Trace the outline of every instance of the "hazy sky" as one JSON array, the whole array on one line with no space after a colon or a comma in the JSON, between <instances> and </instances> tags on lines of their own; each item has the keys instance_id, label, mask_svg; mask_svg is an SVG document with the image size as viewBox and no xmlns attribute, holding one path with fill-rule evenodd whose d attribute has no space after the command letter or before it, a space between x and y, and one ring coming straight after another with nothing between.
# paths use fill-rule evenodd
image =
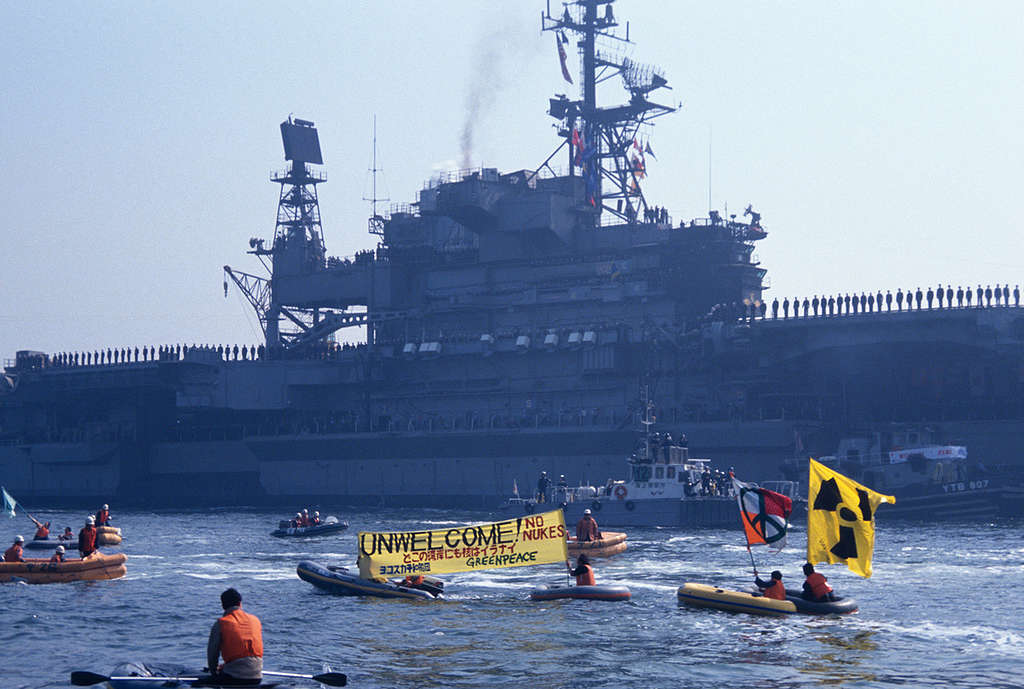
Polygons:
<instances>
[{"instance_id":1,"label":"hazy sky","mask_svg":"<svg viewBox=\"0 0 1024 689\"><path fill-rule=\"evenodd\" d=\"M470 161L508 171L535 167L558 145L546 109L549 95L573 88L561 80L553 34L539 32L544 0L377 2L6 2L0 9L3 94L0 104L0 155L4 176L0 357L12 358L16 349L74 350L145 344L258 342L258 325L234 289L223 298L222 265L255 272L259 264L245 253L249 237L273 237L278 188L267 176L285 165L277 125L290 114L317 122L329 181L319 188L328 254L342 256L376 245L366 228L372 118L376 112L383 179L392 202L410 202L433 172L459 167L469 103L476 103ZM1024 283L1019 203L1024 171L1024 13L1016 2L649 2L622 0L614 6L619 21L630 20L631 58L663 67L673 91L662 91L659 101L684 104L681 112L661 119L649 136L658 161L648 161L647 197L680 219L707 215L710 141L712 206L735 213L753 202L770 234L757 248L771 283L770 297L940 284ZM600 92L606 104L625 95L616 83Z\"/></svg>"}]
</instances>

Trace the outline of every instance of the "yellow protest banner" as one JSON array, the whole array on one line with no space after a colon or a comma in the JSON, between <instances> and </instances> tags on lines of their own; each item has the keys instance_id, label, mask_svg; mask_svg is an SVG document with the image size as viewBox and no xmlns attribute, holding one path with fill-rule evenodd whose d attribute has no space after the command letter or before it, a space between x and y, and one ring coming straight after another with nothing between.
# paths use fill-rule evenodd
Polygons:
<instances>
[{"instance_id":1,"label":"yellow protest banner","mask_svg":"<svg viewBox=\"0 0 1024 689\"><path fill-rule=\"evenodd\" d=\"M895 497L878 493L812 459L810 459L807 531L807 561L813 564L822 562L846 564L850 570L863 577L871 577L874 540L874 513L882 502L895 503Z\"/></svg>"},{"instance_id":2,"label":"yellow protest banner","mask_svg":"<svg viewBox=\"0 0 1024 689\"><path fill-rule=\"evenodd\" d=\"M434 574L525 566L562 562L567 559L566 532L562 510L557 510L496 522L426 531L400 532L359 532L358 547L362 576L369 575L376 578L422 574Z\"/></svg>"}]
</instances>

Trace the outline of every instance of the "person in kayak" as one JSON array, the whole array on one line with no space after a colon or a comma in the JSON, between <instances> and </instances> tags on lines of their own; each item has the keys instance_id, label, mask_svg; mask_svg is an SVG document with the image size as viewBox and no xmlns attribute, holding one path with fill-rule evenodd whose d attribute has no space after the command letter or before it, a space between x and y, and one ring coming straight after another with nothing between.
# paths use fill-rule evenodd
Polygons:
<instances>
[{"instance_id":1,"label":"person in kayak","mask_svg":"<svg viewBox=\"0 0 1024 689\"><path fill-rule=\"evenodd\" d=\"M806 600L818 602L829 601L834 601L835 597L833 593L833 589L829 586L825 577L815 571L812 563L806 563L803 567L803 572L806 577L803 587L802 597Z\"/></svg>"},{"instance_id":2,"label":"person in kayak","mask_svg":"<svg viewBox=\"0 0 1024 689\"><path fill-rule=\"evenodd\" d=\"M100 510L98 510L95 516L95 526L110 526L110 516L109 507L107 504L103 504Z\"/></svg>"},{"instance_id":3,"label":"person in kayak","mask_svg":"<svg viewBox=\"0 0 1024 689\"><path fill-rule=\"evenodd\" d=\"M14 540L13 544L4 552L3 561L9 563L24 562L23 549L24 537L20 535L17 535Z\"/></svg>"},{"instance_id":4,"label":"person in kayak","mask_svg":"<svg viewBox=\"0 0 1024 689\"><path fill-rule=\"evenodd\" d=\"M54 554L50 557L50 563L63 563L65 560L65 549L62 545L58 545L55 550Z\"/></svg>"},{"instance_id":5,"label":"person in kayak","mask_svg":"<svg viewBox=\"0 0 1024 689\"><path fill-rule=\"evenodd\" d=\"M786 600L786 592L785 587L782 581L782 574L778 569L771 573L769 581L763 581L755 574L755 585L764 592L765 597L777 600Z\"/></svg>"},{"instance_id":6,"label":"person in kayak","mask_svg":"<svg viewBox=\"0 0 1024 689\"><path fill-rule=\"evenodd\" d=\"M600 540L601 536L596 520L593 518L591 509L588 508L584 510L583 517L577 522L576 529L576 538L578 542L584 542Z\"/></svg>"},{"instance_id":7,"label":"person in kayak","mask_svg":"<svg viewBox=\"0 0 1024 689\"><path fill-rule=\"evenodd\" d=\"M589 558L584 554L580 554L577 559L577 566L574 570L570 565L570 563L567 559L566 564L570 574L576 577L576 586L594 586L596 582L595 578L594 571L589 562Z\"/></svg>"},{"instance_id":8,"label":"person in kayak","mask_svg":"<svg viewBox=\"0 0 1024 689\"><path fill-rule=\"evenodd\" d=\"M58 536L58 540L63 542L74 541L74 535L71 527L66 525L64 532Z\"/></svg>"},{"instance_id":9,"label":"person in kayak","mask_svg":"<svg viewBox=\"0 0 1024 689\"><path fill-rule=\"evenodd\" d=\"M89 515L86 520L85 525L79 532L78 537L78 548L80 555L83 559L97 550L97 531L95 527L95 518Z\"/></svg>"},{"instance_id":10,"label":"person in kayak","mask_svg":"<svg viewBox=\"0 0 1024 689\"><path fill-rule=\"evenodd\" d=\"M207 664L212 676L200 678L203 685L249 685L258 684L262 681L263 655L262 624L257 617L241 609L242 596L235 588L229 588L220 595L224 613L213 625L210 632L207 649ZM218 660L222 656L225 662L218 667Z\"/></svg>"},{"instance_id":11,"label":"person in kayak","mask_svg":"<svg viewBox=\"0 0 1024 689\"><path fill-rule=\"evenodd\" d=\"M34 522L37 527L33 540L45 540L49 539L50 527L50 523L49 521L42 523L29 515L30 519Z\"/></svg>"}]
</instances>

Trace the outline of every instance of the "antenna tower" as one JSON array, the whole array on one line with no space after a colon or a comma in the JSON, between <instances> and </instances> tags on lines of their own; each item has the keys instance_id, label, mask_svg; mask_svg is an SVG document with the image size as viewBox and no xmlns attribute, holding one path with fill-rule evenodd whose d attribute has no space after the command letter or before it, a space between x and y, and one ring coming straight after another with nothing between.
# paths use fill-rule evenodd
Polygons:
<instances>
[{"instance_id":1,"label":"antenna tower","mask_svg":"<svg viewBox=\"0 0 1024 689\"><path fill-rule=\"evenodd\" d=\"M542 18L542 31L554 32L559 43L568 43L567 33L576 35L582 71L581 98L574 101L563 95L550 99L549 114L559 121L559 135L563 140L559 147L541 166L550 169L549 162L563 147L567 148L570 176L581 175L584 181L584 199L579 208L595 227L600 225L602 212L607 212L631 224L648 205L639 184L645 176L643 144L637 139L640 127L658 117L673 112L676 108L651 102L647 95L660 88L670 88L660 70L598 49L598 38L630 45L628 21L624 36L616 35L615 28L619 26L612 10L613 0L574 0L563 2L563 14L551 16L550 1ZM609 107L598 107L596 86L618 75L630 97L627 103Z\"/></svg>"},{"instance_id":2,"label":"antenna tower","mask_svg":"<svg viewBox=\"0 0 1024 689\"><path fill-rule=\"evenodd\" d=\"M318 134L313 122L289 116L280 126L286 160L292 164L285 170L271 173L270 180L281 186L272 248L265 248L263 239L250 239L250 253L258 257L270 275L266 278L224 267L226 278L230 277L256 311L265 336L267 350L287 348L307 341L317 333L316 327L320 322L319 307L282 303L278 296L276 286L279 279L305 276L324 270L326 266L326 255L318 202L317 185L326 182L326 175L309 167L323 164ZM282 315L287 319L290 328L284 332L279 328Z\"/></svg>"},{"instance_id":3,"label":"antenna tower","mask_svg":"<svg viewBox=\"0 0 1024 689\"><path fill-rule=\"evenodd\" d=\"M383 237L384 233L385 218L377 213L377 204L380 202L386 202L390 200L388 197L377 197L377 176L378 172L383 172L383 168L378 167L377 155L378 151L377 146L377 130L376 115L373 116L373 142L372 161L371 166L368 170L372 176L372 192L370 197L362 196L363 200L371 202L372 206L371 216L368 222L368 233Z\"/></svg>"}]
</instances>

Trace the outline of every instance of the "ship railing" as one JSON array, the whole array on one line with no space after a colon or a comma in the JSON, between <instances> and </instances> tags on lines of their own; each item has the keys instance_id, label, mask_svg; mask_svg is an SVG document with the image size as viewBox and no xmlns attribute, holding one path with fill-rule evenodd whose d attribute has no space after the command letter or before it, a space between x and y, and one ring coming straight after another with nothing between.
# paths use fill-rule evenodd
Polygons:
<instances>
[{"instance_id":1,"label":"ship railing","mask_svg":"<svg viewBox=\"0 0 1024 689\"><path fill-rule=\"evenodd\" d=\"M310 169L307 165L305 168L305 174L294 174L293 169L273 170L270 174L270 180L275 182L284 183L300 183L306 180L316 182L326 182L327 178L326 171Z\"/></svg>"}]
</instances>

